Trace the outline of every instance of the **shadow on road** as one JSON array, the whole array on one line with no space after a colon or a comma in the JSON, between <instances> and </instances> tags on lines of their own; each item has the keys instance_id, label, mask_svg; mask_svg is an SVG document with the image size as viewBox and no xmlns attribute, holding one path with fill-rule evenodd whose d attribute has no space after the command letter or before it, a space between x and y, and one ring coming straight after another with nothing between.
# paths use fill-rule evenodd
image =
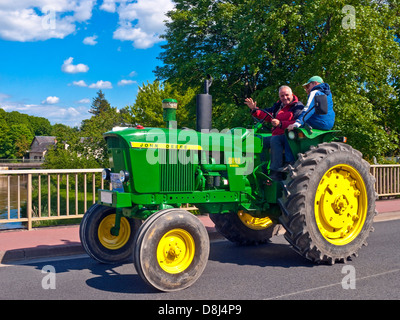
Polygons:
<instances>
[{"instance_id":1,"label":"shadow on road","mask_svg":"<svg viewBox=\"0 0 400 320\"><path fill-rule=\"evenodd\" d=\"M223 263L233 263L238 265L261 266L259 267L275 266L287 268L296 267L313 267L315 265L292 250L288 244L284 244L271 242L266 244L255 246L240 246L228 241L219 241L211 244L209 260L217 261Z\"/></svg>"},{"instance_id":2,"label":"shadow on road","mask_svg":"<svg viewBox=\"0 0 400 320\"><path fill-rule=\"evenodd\" d=\"M57 274L68 272L76 272L89 270L91 276L84 280L89 287L99 290L113 293L142 294L160 294L160 292L150 286L138 275L132 262L112 265L102 264L83 255L81 258L28 263L40 271L46 265L51 264L55 269ZM274 242L263 245L255 246L239 246L227 241L219 241L211 242L210 249L209 261L225 264L234 264L252 267L256 266L263 267L273 266L286 268L301 267L313 267L313 264L293 251L288 244L284 244L282 239L278 239L278 243Z\"/></svg>"},{"instance_id":3,"label":"shadow on road","mask_svg":"<svg viewBox=\"0 0 400 320\"><path fill-rule=\"evenodd\" d=\"M124 264L102 264L88 257L83 257L81 258L71 259L51 261L32 262L26 265L32 266L41 271L45 265L49 265L53 266L58 274L69 272L84 271L89 270L93 277L86 279L86 282L88 286L99 290L118 293L147 293L159 293L159 292L146 284L136 272L133 262L128 262ZM120 271L129 269L129 273L122 274Z\"/></svg>"},{"instance_id":4,"label":"shadow on road","mask_svg":"<svg viewBox=\"0 0 400 320\"><path fill-rule=\"evenodd\" d=\"M158 290L154 289L148 285L141 279L139 275L135 274L118 274L112 275L108 274L104 274L96 277L91 278L86 281L87 285L95 289L105 291L118 293L135 294L141 294L160 293Z\"/></svg>"}]
</instances>

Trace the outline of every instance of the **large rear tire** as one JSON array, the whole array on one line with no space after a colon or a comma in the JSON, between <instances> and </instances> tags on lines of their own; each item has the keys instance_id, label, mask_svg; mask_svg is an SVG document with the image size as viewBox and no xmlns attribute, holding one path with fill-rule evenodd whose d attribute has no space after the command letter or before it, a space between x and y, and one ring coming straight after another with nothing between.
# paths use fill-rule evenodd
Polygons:
<instances>
[{"instance_id":1,"label":"large rear tire","mask_svg":"<svg viewBox=\"0 0 400 320\"><path fill-rule=\"evenodd\" d=\"M209 239L208 234L204 226L199 219L192 214L182 209L166 209L155 213L146 220L139 230L135 239L134 254L134 262L136 270L143 280L153 287L161 291L174 291L186 288L190 286L200 277L206 266L209 254Z\"/></svg>"},{"instance_id":2,"label":"large rear tire","mask_svg":"<svg viewBox=\"0 0 400 320\"><path fill-rule=\"evenodd\" d=\"M358 251L366 242L372 227L373 219L376 213L375 204L374 178L370 173L370 166L362 157L361 153L350 146L342 143L333 142L324 143L312 148L304 154L300 154L295 166L290 169L286 193L279 201L282 211L280 221L286 230L285 237L295 251L313 262L332 264L336 262L342 262L356 255Z\"/></svg>"},{"instance_id":3,"label":"large rear tire","mask_svg":"<svg viewBox=\"0 0 400 320\"><path fill-rule=\"evenodd\" d=\"M120 225L119 236L112 236L111 229L115 224L116 210L115 208L94 204L89 209L85 214L81 222L79 231L81 243L88 255L99 262L111 264L120 263L132 260L132 253L135 235L141 224L141 220L122 217Z\"/></svg>"}]
</instances>

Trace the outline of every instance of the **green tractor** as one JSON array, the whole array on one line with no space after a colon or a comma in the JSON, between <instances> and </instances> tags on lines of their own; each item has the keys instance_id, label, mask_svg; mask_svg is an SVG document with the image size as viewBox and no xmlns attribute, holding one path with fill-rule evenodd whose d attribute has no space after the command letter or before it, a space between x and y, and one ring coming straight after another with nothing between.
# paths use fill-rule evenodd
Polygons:
<instances>
[{"instance_id":1,"label":"green tractor","mask_svg":"<svg viewBox=\"0 0 400 320\"><path fill-rule=\"evenodd\" d=\"M284 181L273 181L268 175L269 153L263 156L262 138L270 134L263 127L263 120L248 128L237 128L220 132L211 129L211 96L206 83L206 93L197 95L197 130L177 127L176 114L177 102L172 99L163 100L163 113L167 128L151 128L139 126L135 128L116 128L104 134L107 143L111 168L103 170L103 178L110 181L113 190L98 190L98 201L85 214L80 225L80 236L82 244L89 256L102 263L119 263L133 260L136 270L145 282L161 291L173 291L187 288L199 278L206 266L209 254L209 238L205 227L195 215L182 208L183 204L189 203L195 206L200 213L208 214L219 233L232 242L242 245L266 244L276 232L276 227L282 225L286 231L284 236L294 250L307 259L318 264L332 264L345 261L356 255L360 248L364 245L371 230L375 211L374 179L370 172L369 164L362 158L362 154L339 139L336 131L321 131L306 127L285 133L297 162L286 167Z\"/></svg>"}]
</instances>

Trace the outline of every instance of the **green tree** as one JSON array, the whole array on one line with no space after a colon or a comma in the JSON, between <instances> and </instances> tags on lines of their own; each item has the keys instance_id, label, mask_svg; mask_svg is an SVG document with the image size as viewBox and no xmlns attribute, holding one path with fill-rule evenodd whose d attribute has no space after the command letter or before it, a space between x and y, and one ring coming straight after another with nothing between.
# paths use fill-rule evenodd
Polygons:
<instances>
[{"instance_id":1,"label":"green tree","mask_svg":"<svg viewBox=\"0 0 400 320\"><path fill-rule=\"evenodd\" d=\"M49 135L51 132L51 125L49 121L42 117L31 116L17 112L18 111L7 112L0 108L0 158L21 158L26 154L34 137L38 135Z\"/></svg>"},{"instance_id":2,"label":"green tree","mask_svg":"<svg viewBox=\"0 0 400 320\"><path fill-rule=\"evenodd\" d=\"M26 114L20 113L17 111L12 111L7 113L6 112L6 116L7 122L9 125L10 126L14 124L23 124L30 128L30 123L29 118L30 116Z\"/></svg>"},{"instance_id":3,"label":"green tree","mask_svg":"<svg viewBox=\"0 0 400 320\"><path fill-rule=\"evenodd\" d=\"M8 114L4 110L0 108L0 133L1 131L0 138L0 158L9 158L12 153L13 149L12 141L11 141L9 133L10 129L8 124L7 123L6 114Z\"/></svg>"},{"instance_id":4,"label":"green tree","mask_svg":"<svg viewBox=\"0 0 400 320\"><path fill-rule=\"evenodd\" d=\"M107 146L103 136L104 132L110 131L114 127L124 125L124 120L122 116L118 111L117 108L111 107L109 109L101 112L97 115L93 116L89 119L82 122L80 134L82 138L81 144L83 147L82 153L89 159L97 161L99 167L108 167L109 165L107 153Z\"/></svg>"},{"instance_id":5,"label":"green tree","mask_svg":"<svg viewBox=\"0 0 400 320\"><path fill-rule=\"evenodd\" d=\"M46 154L45 160L43 166L44 168L53 169L65 169L63 168L71 169L88 168L92 167L90 161L84 157L82 157L81 150L83 149L80 143L81 141L79 130L74 129L62 124L55 124L52 129L52 135L56 137L56 144L50 148Z\"/></svg>"},{"instance_id":6,"label":"green tree","mask_svg":"<svg viewBox=\"0 0 400 320\"><path fill-rule=\"evenodd\" d=\"M49 136L51 132L52 128L52 127L49 120L43 117L29 116L28 117L31 129L35 136Z\"/></svg>"},{"instance_id":7,"label":"green tree","mask_svg":"<svg viewBox=\"0 0 400 320\"><path fill-rule=\"evenodd\" d=\"M16 111L11 112L7 112L0 108L0 158L10 158L8 159L22 158L27 152L32 141L34 136L29 119L29 115L22 114Z\"/></svg>"},{"instance_id":8,"label":"green tree","mask_svg":"<svg viewBox=\"0 0 400 320\"><path fill-rule=\"evenodd\" d=\"M32 141L34 137L32 132L29 127L25 124L12 124L7 134L8 138L12 145L11 154L8 156L11 158L22 158L27 152Z\"/></svg>"},{"instance_id":9,"label":"green tree","mask_svg":"<svg viewBox=\"0 0 400 320\"><path fill-rule=\"evenodd\" d=\"M165 122L163 118L162 100L170 98L176 99L178 102L177 116L178 126L195 128L195 94L196 90L189 88L182 89L182 88L179 84L173 86L166 82L162 84L158 81L151 83L143 84L140 88L135 103L131 106L127 107L128 111L125 115L126 122L133 124L138 124L150 127L165 127Z\"/></svg>"},{"instance_id":10,"label":"green tree","mask_svg":"<svg viewBox=\"0 0 400 320\"><path fill-rule=\"evenodd\" d=\"M241 0L203 1L189 0L176 0L176 7L168 13L170 19L164 37L167 41L159 58L165 63L154 71L158 78L172 84L181 83L184 87L197 87L206 74L211 74L215 79L212 87L214 124L225 128L250 119L247 108L243 104L244 99L251 96L258 101L260 107L271 106L278 98L277 91L280 85L286 84L291 86L296 94L305 102L306 96L301 86L310 76L319 75L331 85L337 118L335 128L340 129L354 147L362 151L367 158L380 157L390 153L397 147L400 133L399 118L399 74L400 48L398 40L399 12L398 1L340 0L336 1L316 0L311 2L303 0L273 0L269 1ZM226 111L235 116L225 116Z\"/></svg>"},{"instance_id":11,"label":"green tree","mask_svg":"<svg viewBox=\"0 0 400 320\"><path fill-rule=\"evenodd\" d=\"M94 114L91 118L82 121L80 129L70 127L60 124L54 125L52 133L57 137L57 142L55 147L47 153L44 165L47 168L100 168L109 166L107 151L107 146L103 137L103 133L110 130L114 127L124 125L124 120L122 115L116 108L111 107L105 96L100 90L97 94L92 107L96 105L95 101L99 102L97 112L91 112Z\"/></svg>"},{"instance_id":12,"label":"green tree","mask_svg":"<svg viewBox=\"0 0 400 320\"><path fill-rule=\"evenodd\" d=\"M72 128L66 125L57 123L51 127L50 135L52 136L61 137L61 141L66 141L67 137L71 136L69 135L73 135L78 132L79 132L79 129L75 127L76 128Z\"/></svg>"},{"instance_id":13,"label":"green tree","mask_svg":"<svg viewBox=\"0 0 400 320\"><path fill-rule=\"evenodd\" d=\"M101 91L103 90L99 90L97 93L97 97L93 98L91 109L90 108L89 112L96 116L103 112L110 110L111 107L109 103L105 98L105 94Z\"/></svg>"}]
</instances>

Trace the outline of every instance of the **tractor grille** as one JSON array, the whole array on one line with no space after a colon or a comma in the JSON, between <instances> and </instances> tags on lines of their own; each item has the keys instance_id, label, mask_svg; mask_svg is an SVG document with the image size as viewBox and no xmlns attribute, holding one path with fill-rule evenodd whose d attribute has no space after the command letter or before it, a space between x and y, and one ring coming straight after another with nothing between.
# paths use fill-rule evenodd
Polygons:
<instances>
[{"instance_id":1,"label":"tractor grille","mask_svg":"<svg viewBox=\"0 0 400 320\"><path fill-rule=\"evenodd\" d=\"M159 149L161 162L160 167L160 192L181 192L194 191L195 187L195 167L193 164L193 151L185 151L184 156L178 157L180 151L176 150L167 150Z\"/></svg>"}]
</instances>

